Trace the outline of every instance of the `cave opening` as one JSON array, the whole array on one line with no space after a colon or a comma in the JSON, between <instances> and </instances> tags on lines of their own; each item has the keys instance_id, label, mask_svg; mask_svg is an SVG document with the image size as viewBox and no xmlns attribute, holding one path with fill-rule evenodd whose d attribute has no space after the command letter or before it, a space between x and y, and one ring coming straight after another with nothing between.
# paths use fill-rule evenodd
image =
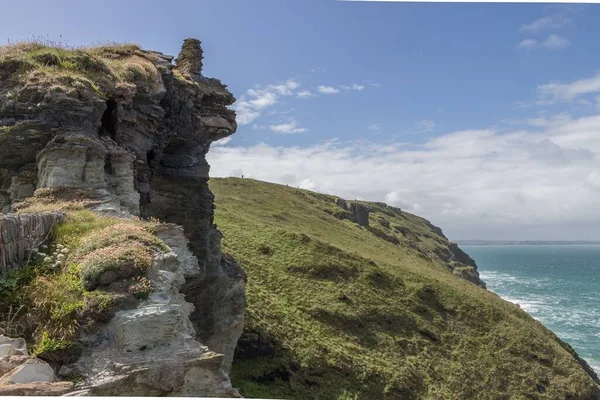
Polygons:
<instances>
[{"instance_id":1,"label":"cave opening","mask_svg":"<svg viewBox=\"0 0 600 400\"><path fill-rule=\"evenodd\" d=\"M101 125L99 133L100 136L108 136L112 139L115 140L117 132L117 125L118 121L117 110L117 102L113 99L108 99L106 102L106 109L103 114L101 120Z\"/></svg>"},{"instance_id":2,"label":"cave opening","mask_svg":"<svg viewBox=\"0 0 600 400\"><path fill-rule=\"evenodd\" d=\"M152 161L156 158L156 153L154 149L152 149L146 153L147 159L147 164L149 164L150 165Z\"/></svg>"}]
</instances>

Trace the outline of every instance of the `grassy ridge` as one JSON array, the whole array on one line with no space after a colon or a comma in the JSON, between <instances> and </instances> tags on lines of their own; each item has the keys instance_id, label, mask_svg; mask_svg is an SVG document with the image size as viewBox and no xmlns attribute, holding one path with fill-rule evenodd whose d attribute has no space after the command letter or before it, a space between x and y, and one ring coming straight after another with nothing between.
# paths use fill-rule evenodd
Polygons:
<instances>
[{"instance_id":1,"label":"grassy ridge","mask_svg":"<svg viewBox=\"0 0 600 400\"><path fill-rule=\"evenodd\" d=\"M595 398L596 385L580 365L569 347L558 340L555 335L514 305L504 301L494 294L457 276L440 257L450 245L440 232L422 218L376 203L367 203L371 209L370 228L359 228L340 214L344 211L334 204L335 197L248 179L211 179L210 186L216 197L216 222L224 234L223 249L239 261L248 274L247 329L240 340L232 373L233 382L247 397L343 399L383 398L482 399L527 398L540 399Z\"/></svg>"}]
</instances>

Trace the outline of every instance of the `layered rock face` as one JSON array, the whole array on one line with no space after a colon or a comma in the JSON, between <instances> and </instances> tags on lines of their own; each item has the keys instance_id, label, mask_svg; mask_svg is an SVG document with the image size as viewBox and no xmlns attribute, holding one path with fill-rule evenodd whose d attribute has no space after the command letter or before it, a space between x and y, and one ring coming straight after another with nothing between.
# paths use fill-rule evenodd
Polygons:
<instances>
[{"instance_id":1,"label":"layered rock face","mask_svg":"<svg viewBox=\"0 0 600 400\"><path fill-rule=\"evenodd\" d=\"M46 242L49 236L51 229L62 220L63 216L61 213L46 213L42 214L16 215L0 215L0 278L9 271L18 268L27 258L30 254L30 250L38 247Z\"/></svg>"},{"instance_id":2,"label":"layered rock face","mask_svg":"<svg viewBox=\"0 0 600 400\"><path fill-rule=\"evenodd\" d=\"M227 373L229 364L224 368L229 353L212 351L218 343L226 347L227 343L213 342L207 346L205 342L197 340L195 325L203 325L198 321L192 323L194 307L181 292L181 287L186 284L186 277L201 274L198 259L189 251L188 242L181 227L173 224L159 225L158 237L169 247L169 251L156 254L148 274L154 286L152 293L136 307L118 311L110 321L83 335L81 340L86 344L85 349L76 363L63 366L59 372L59 377L74 374L85 377L85 382L77 388L95 396L190 396L239 397L237 391L233 389ZM202 290L212 291L208 286ZM221 339L231 338L231 334Z\"/></svg>"},{"instance_id":3,"label":"layered rock face","mask_svg":"<svg viewBox=\"0 0 600 400\"><path fill-rule=\"evenodd\" d=\"M182 225L199 268L188 269L178 288L191 305L189 334L216 354L224 355L216 358L226 373L229 369L235 346L242 329L245 304L245 276L236 263L223 257L220 250L221 235L213 221L213 196L208 187L209 167L205 157L212 142L230 135L236 131L235 112L226 108L236 100L220 81L202 76L202 50L197 39L186 39L174 65L173 57L127 45L74 51L61 60L61 53L35 45L22 51L31 51L31 56L10 55L0 58L0 212L10 212L14 204L30 196L35 189L63 186L92 190L100 196L94 210L123 216L138 215Z\"/></svg>"}]
</instances>

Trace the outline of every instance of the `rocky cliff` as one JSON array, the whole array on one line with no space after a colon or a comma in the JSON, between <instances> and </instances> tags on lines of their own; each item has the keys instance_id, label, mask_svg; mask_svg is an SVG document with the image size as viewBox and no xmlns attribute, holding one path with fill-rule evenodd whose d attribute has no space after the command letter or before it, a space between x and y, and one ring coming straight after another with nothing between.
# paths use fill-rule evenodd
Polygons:
<instances>
[{"instance_id":1,"label":"rocky cliff","mask_svg":"<svg viewBox=\"0 0 600 400\"><path fill-rule=\"evenodd\" d=\"M189 370L194 368L193 354L213 353L210 363L218 365L226 376L230 367L236 342L242 330L245 305L245 276L235 262L222 257L220 249L221 235L213 221L213 196L208 187L209 167L205 157L212 142L232 134L236 131L235 113L226 107L236 100L221 81L202 76L202 50L198 39L186 39L177 58L131 45L115 45L84 49L54 48L35 43L24 43L0 48L0 211L5 213L21 209L37 212L59 209L76 201L103 215L126 218L137 216L182 225L196 266L183 268L171 285L184 313L162 312L159 307L138 312L143 314L180 315L175 319L185 328L171 327L197 344L170 354L171 364L184 360L184 367L178 369L179 391L167 384L150 393L176 393L188 395L210 395L212 389L187 385ZM105 338L111 352L124 334L114 331L117 338ZM144 322L137 321L130 329L144 329ZM34 191L39 199L34 204L28 202ZM43 202L45 190L55 190ZM147 344L127 352L154 347ZM148 385L162 380L148 377ZM153 359L140 354L136 361ZM88 372L103 367L96 364ZM156 267L156 271L175 271ZM181 259L174 264L186 264ZM162 338L170 336L162 331ZM144 394L136 388L135 394Z\"/></svg>"}]
</instances>

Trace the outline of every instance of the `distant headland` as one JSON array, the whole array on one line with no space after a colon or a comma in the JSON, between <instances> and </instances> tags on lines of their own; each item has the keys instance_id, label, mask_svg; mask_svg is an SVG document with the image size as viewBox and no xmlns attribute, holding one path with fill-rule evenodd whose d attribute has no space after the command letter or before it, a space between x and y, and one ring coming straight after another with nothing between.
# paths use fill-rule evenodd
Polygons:
<instances>
[{"instance_id":1,"label":"distant headland","mask_svg":"<svg viewBox=\"0 0 600 400\"><path fill-rule=\"evenodd\" d=\"M599 245L600 241L587 241L583 240L569 241L553 241L531 240L526 241L508 240L457 240L454 242L460 245Z\"/></svg>"}]
</instances>

